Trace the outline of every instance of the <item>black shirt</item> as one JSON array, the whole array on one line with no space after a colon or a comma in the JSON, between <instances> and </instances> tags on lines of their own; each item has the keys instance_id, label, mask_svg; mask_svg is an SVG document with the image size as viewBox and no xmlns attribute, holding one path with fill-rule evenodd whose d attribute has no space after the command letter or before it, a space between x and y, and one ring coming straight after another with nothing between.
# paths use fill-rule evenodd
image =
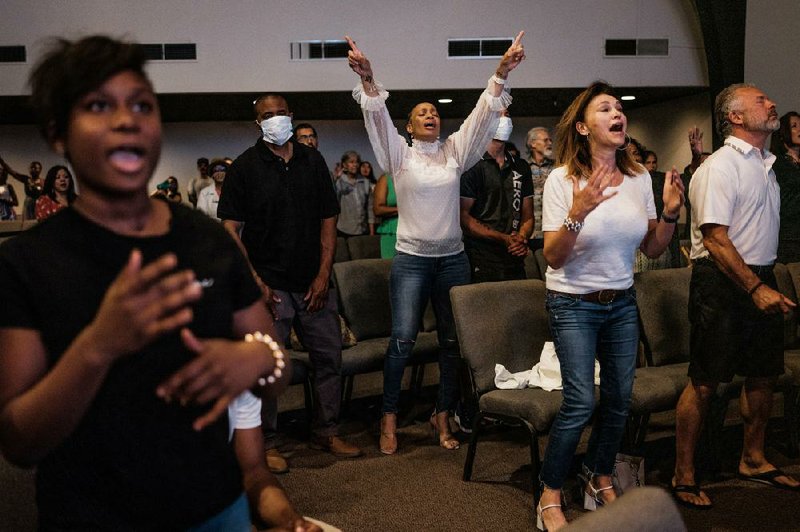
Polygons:
<instances>
[{"instance_id":1,"label":"black shirt","mask_svg":"<svg viewBox=\"0 0 800 532\"><path fill-rule=\"evenodd\" d=\"M505 151L505 163L501 169L494 158L487 153L482 159L461 176L460 189L460 197L476 200L469 212L477 221L498 232L510 234L513 229L514 202L518 201L520 216L522 208L522 198L533 197L533 187L530 167L525 161L515 158ZM473 237L464 234L465 249L469 255L478 253L485 258L493 258L500 262L522 262L525 258L510 256L505 245L492 241Z\"/></svg>"},{"instance_id":2,"label":"black shirt","mask_svg":"<svg viewBox=\"0 0 800 532\"><path fill-rule=\"evenodd\" d=\"M787 263L800 261L800 167L791 160L788 155L778 156L772 167L780 188L780 222L779 241L777 257L778 262Z\"/></svg>"},{"instance_id":3,"label":"black shirt","mask_svg":"<svg viewBox=\"0 0 800 532\"><path fill-rule=\"evenodd\" d=\"M317 150L293 141L293 157L287 162L275 155L260 138L256 144L237 157L227 174L220 197L217 215L219 219L245 222L241 238L253 266L264 282L272 288L294 292L305 292L318 273L321 259L320 244L322 219L334 217L339 213L339 206L325 161Z\"/></svg>"},{"instance_id":4,"label":"black shirt","mask_svg":"<svg viewBox=\"0 0 800 532\"><path fill-rule=\"evenodd\" d=\"M183 407L160 400L155 393L156 386L195 356L182 345L178 330L164 335L140 351L116 361L76 429L39 464L36 476L40 529L175 530L202 522L229 506L243 491L238 465L228 438L227 415L199 433L191 425L210 405ZM142 251L145 265L168 251L177 254L179 269L190 268L206 286L202 299L193 306L194 318L189 327L199 338L231 338L233 313L252 304L261 296L240 250L220 225L203 214L171 203L171 223L167 235L139 238L119 235L86 219L69 207L0 246L0 293L4 294L0 311L0 327L18 327L39 330L52 367L83 328L91 322L109 285L123 268L134 246Z\"/></svg>"}]
</instances>

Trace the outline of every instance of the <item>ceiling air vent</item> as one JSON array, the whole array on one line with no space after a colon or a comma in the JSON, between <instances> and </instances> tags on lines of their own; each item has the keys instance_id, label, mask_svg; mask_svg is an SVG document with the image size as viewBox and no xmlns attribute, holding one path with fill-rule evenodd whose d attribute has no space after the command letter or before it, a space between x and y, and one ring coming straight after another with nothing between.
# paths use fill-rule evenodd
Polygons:
<instances>
[{"instance_id":1,"label":"ceiling air vent","mask_svg":"<svg viewBox=\"0 0 800 532\"><path fill-rule=\"evenodd\" d=\"M141 44L141 46L144 50L146 58L150 61L157 60L164 60L164 55L163 44Z\"/></svg>"},{"instance_id":2,"label":"ceiling air vent","mask_svg":"<svg viewBox=\"0 0 800 532\"><path fill-rule=\"evenodd\" d=\"M192 43L182 43L180 44L164 44L164 60L197 60L196 44Z\"/></svg>"},{"instance_id":3,"label":"ceiling air vent","mask_svg":"<svg viewBox=\"0 0 800 532\"><path fill-rule=\"evenodd\" d=\"M448 58L493 58L502 57L514 40L510 38L485 38L481 39L448 39Z\"/></svg>"},{"instance_id":4,"label":"ceiling air vent","mask_svg":"<svg viewBox=\"0 0 800 532\"><path fill-rule=\"evenodd\" d=\"M294 61L304 61L311 60L316 61L335 60L347 58L349 47L346 41L342 40L311 40L290 43L290 59Z\"/></svg>"},{"instance_id":5,"label":"ceiling air vent","mask_svg":"<svg viewBox=\"0 0 800 532\"><path fill-rule=\"evenodd\" d=\"M17 46L0 46L0 63L22 63L26 62L26 51L25 46L19 45Z\"/></svg>"},{"instance_id":6,"label":"ceiling air vent","mask_svg":"<svg viewBox=\"0 0 800 532\"><path fill-rule=\"evenodd\" d=\"M669 39L606 39L605 44L605 56L609 57L632 56L669 56Z\"/></svg>"}]
</instances>

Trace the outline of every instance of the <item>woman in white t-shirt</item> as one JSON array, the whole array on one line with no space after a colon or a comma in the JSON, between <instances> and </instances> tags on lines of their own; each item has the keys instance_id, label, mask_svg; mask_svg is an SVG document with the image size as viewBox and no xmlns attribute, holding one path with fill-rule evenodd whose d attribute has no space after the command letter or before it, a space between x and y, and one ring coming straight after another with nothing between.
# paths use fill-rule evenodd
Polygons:
<instances>
[{"instance_id":1,"label":"woman in white t-shirt","mask_svg":"<svg viewBox=\"0 0 800 532\"><path fill-rule=\"evenodd\" d=\"M504 55L475 107L459 129L443 142L439 141L440 119L436 106L426 102L416 105L409 114L406 130L412 137L412 147L397 132L385 104L388 94L374 79L370 63L349 37L349 65L362 80L352 93L362 108L366 127L378 164L393 177L399 212L396 249L397 253L393 260L390 281L392 313L392 332L385 360L380 449L383 454L394 454L397 450L396 417L401 381L407 360L411 354L425 307L430 297L437 319L437 329L440 351L440 384L435 412L430 421L440 446L451 451L460 447L449 428L449 411L455 408L459 396L458 381L459 350L449 297L450 287L469 283L470 272L462 241L459 213L460 174L479 161L496 129L501 109L511 104L511 96L504 90L507 76L524 58L521 31Z\"/></svg>"},{"instance_id":2,"label":"woman in white t-shirt","mask_svg":"<svg viewBox=\"0 0 800 532\"><path fill-rule=\"evenodd\" d=\"M561 409L553 425L540 474L542 492L536 518L540 529L556 530L566 523L561 507L561 489L582 431L594 412L594 359L600 361L600 404L584 462L586 509L591 509L615 499L611 475L628 413L638 345L638 323L633 278L634 255L637 248L650 257L658 257L670 241L683 199L683 184L674 168L666 176L663 196L665 208L661 220L657 220L650 177L644 167L635 162L627 150L627 120L610 86L597 81L579 95L563 115L557 128L557 166L545 183L543 201L544 254L549 266L546 273L547 301L551 331L561 366L564 396Z\"/></svg>"}]
</instances>

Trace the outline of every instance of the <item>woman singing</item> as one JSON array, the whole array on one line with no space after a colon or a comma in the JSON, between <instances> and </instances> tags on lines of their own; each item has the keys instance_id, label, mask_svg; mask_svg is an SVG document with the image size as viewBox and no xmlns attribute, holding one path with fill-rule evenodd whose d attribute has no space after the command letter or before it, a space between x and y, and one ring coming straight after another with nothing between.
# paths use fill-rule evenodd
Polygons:
<instances>
[{"instance_id":1,"label":"woman singing","mask_svg":"<svg viewBox=\"0 0 800 532\"><path fill-rule=\"evenodd\" d=\"M393 454L397 451L396 420L402 375L414 345L426 302L431 298L436 316L440 355L440 383L435 411L430 421L440 446L451 451L460 447L449 428L449 413L455 406L459 398L458 379L459 352L449 296L450 287L470 283L470 270L463 246L459 218L459 175L479 160L496 129L501 110L512 102L504 88L507 76L525 57L521 40L524 32L520 32L501 60L476 106L457 132L440 142L440 118L435 105L425 102L416 105L409 114L406 129L412 139L411 147L397 132L385 104L388 94L374 79L370 63L349 37L349 65L361 77L361 84L354 89L353 96L361 105L368 134L379 165L394 178L399 212L396 251L392 265L390 283L392 314L392 333L385 360L380 449L383 454Z\"/></svg>"},{"instance_id":2,"label":"woman singing","mask_svg":"<svg viewBox=\"0 0 800 532\"><path fill-rule=\"evenodd\" d=\"M543 203L544 254L549 266L546 274L547 300L551 331L560 363L563 383L563 403L552 428L540 476L542 492L537 512L537 524L541 530L556 530L566 524L561 507L561 489L583 429L594 411L594 359L600 362L600 404L584 462L587 509L615 500L610 477L628 413L638 342L637 310L633 281L634 252L638 248L649 257L659 257L670 241L683 200L683 185L675 169L667 173L663 192L664 210L660 222L657 218L649 174L625 148L627 120L610 86L596 81L573 101L557 125L557 167L545 183Z\"/></svg>"}]
</instances>

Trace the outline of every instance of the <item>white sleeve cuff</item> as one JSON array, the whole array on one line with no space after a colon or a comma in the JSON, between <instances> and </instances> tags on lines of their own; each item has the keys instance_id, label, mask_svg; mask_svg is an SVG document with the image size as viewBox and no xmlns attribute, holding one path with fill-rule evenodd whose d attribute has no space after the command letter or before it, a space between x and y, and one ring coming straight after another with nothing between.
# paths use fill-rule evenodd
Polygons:
<instances>
[{"instance_id":1,"label":"white sleeve cuff","mask_svg":"<svg viewBox=\"0 0 800 532\"><path fill-rule=\"evenodd\" d=\"M378 91L378 96L370 96L364 91L362 83L360 83L353 89L352 94L355 101L358 102L362 109L369 111L379 111L384 105L385 100L388 98L389 94L384 88L382 84L376 81L374 83Z\"/></svg>"}]
</instances>

